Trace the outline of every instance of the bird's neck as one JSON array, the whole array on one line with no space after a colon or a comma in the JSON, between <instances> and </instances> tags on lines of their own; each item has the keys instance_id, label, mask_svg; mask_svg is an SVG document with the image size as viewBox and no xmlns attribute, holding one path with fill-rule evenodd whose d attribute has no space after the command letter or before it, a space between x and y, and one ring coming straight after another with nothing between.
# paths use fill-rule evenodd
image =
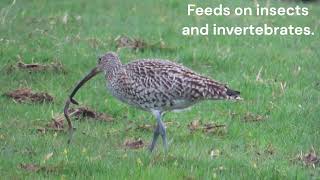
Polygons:
<instances>
[{"instance_id":1,"label":"bird's neck","mask_svg":"<svg viewBox=\"0 0 320 180\"><path fill-rule=\"evenodd\" d=\"M117 73L123 69L122 64L120 63L116 63L118 64L113 64L111 67L110 65L106 71L105 69L105 74L108 80L112 80L116 75Z\"/></svg>"}]
</instances>

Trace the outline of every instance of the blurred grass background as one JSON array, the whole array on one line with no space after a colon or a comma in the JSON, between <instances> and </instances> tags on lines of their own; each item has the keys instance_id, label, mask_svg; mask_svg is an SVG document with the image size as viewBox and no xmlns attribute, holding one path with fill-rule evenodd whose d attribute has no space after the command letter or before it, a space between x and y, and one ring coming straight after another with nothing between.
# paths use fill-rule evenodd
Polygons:
<instances>
[{"instance_id":1,"label":"blurred grass background","mask_svg":"<svg viewBox=\"0 0 320 180\"><path fill-rule=\"evenodd\" d=\"M250 178L267 179L318 179L320 175L320 166L305 166L296 156L301 153L307 153L313 148L320 154L320 124L319 120L320 88L320 42L319 27L320 8L319 3L284 2L276 1L256 1L262 5L268 4L275 7L304 6L309 8L310 15L306 17L256 17L252 16L202 17L188 17L186 9L188 2L204 7L222 4L231 8L238 6L254 7L254 2L242 0L226 1L189 1L168 0L148 1L102 0L92 1L80 0L58 1L40 0L17 1L1 0L0 5L0 94L22 87L29 87L36 91L46 91L55 97L53 104L18 104L4 96L0 96L0 176L5 179L40 179L44 178L61 179L209 179L246 179ZM165 121L172 122L167 128L170 145L168 155L164 155L160 141L155 152L151 155L146 149L128 150L123 147L124 141L129 138L141 138L147 145L152 137L152 132L133 128L144 123L152 125L156 122L151 115L121 103L106 92L104 76L97 77L80 90L76 97L82 103L113 116L115 120L111 123L88 121L73 121L77 129L72 146L66 145L67 135L61 132L38 133L36 129L50 122L52 117L62 112L65 100L73 85L96 64L97 56L109 51L116 51L114 39L120 35L142 39L149 44L161 43L166 47L174 48L174 51L147 48L143 51L133 51L129 49L122 49L118 52L124 64L138 58L158 58L169 59L183 64L202 74L227 83L234 89L240 90L245 101L235 103L218 101L200 103L189 111L178 113L168 113L165 117ZM233 26L260 25L267 23L276 26L309 26L315 32L315 36L229 36L185 37L181 35L181 27L195 25L201 26L206 23ZM7 66L16 64L20 60L29 63L34 62L48 64L55 61L61 62L66 70L66 74L54 72L31 72L16 70L8 73ZM226 124L227 132L222 134L197 132L191 133L187 126L193 120ZM36 172L31 172L20 167L20 163L37 165L44 168ZM248 115L255 117L263 116L263 120L258 122L243 122ZM256 78L260 70L260 78Z\"/></svg>"}]
</instances>

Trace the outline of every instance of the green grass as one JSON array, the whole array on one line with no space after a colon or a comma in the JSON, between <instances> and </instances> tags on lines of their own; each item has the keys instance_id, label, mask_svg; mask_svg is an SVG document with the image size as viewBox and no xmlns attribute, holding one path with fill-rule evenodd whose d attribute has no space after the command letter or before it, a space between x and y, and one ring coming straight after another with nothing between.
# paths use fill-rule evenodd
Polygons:
<instances>
[{"instance_id":1,"label":"green grass","mask_svg":"<svg viewBox=\"0 0 320 180\"><path fill-rule=\"evenodd\" d=\"M320 155L320 84L320 41L319 26L320 8L319 4L299 4L310 8L310 16L304 17L187 17L186 12L187 2L175 0L161 0L157 1L139 0L130 1L120 0L104 0L92 1L83 0L55 1L43 0L17 1L11 7L12 1L2 0L0 4L0 94L21 87L29 87L36 91L47 91L56 98L53 104L18 104L3 96L0 97L0 171L1 179L40 179L44 178L63 179L186 179L316 179L320 178L319 164L316 168L305 166L294 157L301 152L306 153L313 147ZM122 147L126 138L140 138L147 143L151 140L152 132L133 129L125 130L130 126L134 127L140 124L154 124L155 120L150 114L133 108L119 102L105 90L105 81L102 75L95 78L79 91L75 98L84 104L111 115L115 118L114 122L73 121L77 128L72 145L66 145L67 134L50 132L43 134L37 133L36 128L42 127L51 120L52 114L61 113L67 96L74 84L96 65L97 55L116 50L113 40L119 35L126 35L143 39L151 44L163 41L168 47L177 48L174 52L148 49L137 52L123 48L119 53L124 64L134 59L156 57L174 60L203 74L228 84L233 88L241 91L244 101L235 103L222 101L200 103L190 110L180 113L168 113L164 120L175 122L167 128L170 145L168 155L165 154L160 141L154 153L150 154L146 149L126 150ZM189 25L202 25L206 23L214 23L222 25L238 25L261 24L310 26L315 32L315 36L229 36L183 37L180 33L181 27ZM68 73L43 72L33 73L22 71L6 72L6 67L17 62L20 58L26 62L50 63L57 60L62 62ZM227 132L223 134L208 134L201 132L190 133L187 126L191 121L199 118L203 122L214 122L227 124ZM38 164L48 169L35 172L30 172L18 167L22 163ZM247 113L267 116L265 120L260 122L242 122ZM253 6L252 1L220 1L227 6ZM271 1L272 6L295 6L296 4ZM209 157L212 149L220 150L220 155L214 158ZM198 1L198 5L217 5L212 1ZM261 68L261 81L256 81L256 76ZM45 156L53 152L52 157L45 161ZM62 20L66 13L68 17L65 25ZM283 92L281 88L281 83L287 83ZM271 147L273 154L265 151Z\"/></svg>"}]
</instances>

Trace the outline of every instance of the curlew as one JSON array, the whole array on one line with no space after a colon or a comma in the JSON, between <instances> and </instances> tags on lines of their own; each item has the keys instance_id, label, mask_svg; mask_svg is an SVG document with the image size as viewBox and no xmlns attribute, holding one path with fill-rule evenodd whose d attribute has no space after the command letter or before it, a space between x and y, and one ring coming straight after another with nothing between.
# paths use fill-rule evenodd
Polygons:
<instances>
[{"instance_id":1,"label":"curlew","mask_svg":"<svg viewBox=\"0 0 320 180\"><path fill-rule=\"evenodd\" d=\"M167 150L166 128L162 120L165 112L176 110L181 110L190 107L196 103L204 100L235 99L240 99L240 92L230 89L226 85L199 74L181 65L166 60L154 59L145 59L137 60L127 64L122 64L117 54L113 52L109 52L98 59L97 66L91 70L89 74L82 79L76 86L70 95L66 103L64 111L65 116L68 122L70 134L72 135L73 129L71 122L68 115L68 110L70 103L79 104L73 98L79 88L98 73L103 72L107 81L107 88L112 95L123 102L143 110L151 112L155 117L157 122L149 148L151 152L156 144L158 137L161 136L162 138L164 149ZM72 138L70 136L69 143Z\"/></svg>"}]
</instances>

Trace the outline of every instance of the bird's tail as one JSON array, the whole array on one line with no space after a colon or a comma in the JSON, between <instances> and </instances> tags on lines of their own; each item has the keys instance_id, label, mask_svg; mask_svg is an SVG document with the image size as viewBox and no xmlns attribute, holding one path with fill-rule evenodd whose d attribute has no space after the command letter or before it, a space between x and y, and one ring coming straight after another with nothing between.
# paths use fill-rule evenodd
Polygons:
<instances>
[{"instance_id":1,"label":"bird's tail","mask_svg":"<svg viewBox=\"0 0 320 180\"><path fill-rule=\"evenodd\" d=\"M216 100L221 99L239 100L243 100L242 99L240 96L240 92L235 90L230 89L226 84L219 83L219 82L208 79L205 83L206 85L206 96L207 98Z\"/></svg>"},{"instance_id":2,"label":"bird's tail","mask_svg":"<svg viewBox=\"0 0 320 180\"><path fill-rule=\"evenodd\" d=\"M227 89L226 94L228 99L242 100L242 98L240 96L240 92L238 91L232 90L228 88Z\"/></svg>"}]
</instances>

